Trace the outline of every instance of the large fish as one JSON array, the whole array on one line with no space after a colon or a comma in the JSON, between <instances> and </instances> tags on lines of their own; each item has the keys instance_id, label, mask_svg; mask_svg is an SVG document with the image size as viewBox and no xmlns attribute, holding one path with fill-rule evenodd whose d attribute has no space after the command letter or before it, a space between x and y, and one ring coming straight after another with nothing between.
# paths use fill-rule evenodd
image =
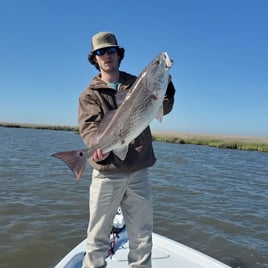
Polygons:
<instances>
[{"instance_id":1,"label":"large fish","mask_svg":"<svg viewBox=\"0 0 268 268\"><path fill-rule=\"evenodd\" d=\"M64 152L59 152L52 155L52 156L63 160L73 172L76 177L77 181L79 181L87 165L88 160L99 147L101 149L103 154L111 151L122 160L124 160L126 156L128 148L128 144L138 136L151 122L155 117L161 122L163 115L163 107L162 105L167 87L169 78L169 70L172 65L172 61L166 52L159 54L143 71L129 90L125 94L121 103L118 108L107 113L104 117L97 130L94 141L90 147L86 149ZM120 92L115 95L120 96Z\"/></svg>"}]
</instances>

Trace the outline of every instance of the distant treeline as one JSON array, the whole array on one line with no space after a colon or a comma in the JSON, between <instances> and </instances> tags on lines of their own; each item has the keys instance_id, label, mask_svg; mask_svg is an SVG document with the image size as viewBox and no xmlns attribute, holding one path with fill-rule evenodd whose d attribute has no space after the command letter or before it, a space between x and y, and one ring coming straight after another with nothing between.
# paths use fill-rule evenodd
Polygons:
<instances>
[{"instance_id":1,"label":"distant treeline","mask_svg":"<svg viewBox=\"0 0 268 268\"><path fill-rule=\"evenodd\" d=\"M208 146L228 149L251 150L264 152L268 152L268 137L259 138L257 137L243 137L239 136L231 137L233 136L213 135L207 135L187 134L183 133L171 132L153 132L153 140L163 142L178 144L187 144L204 145ZM72 126L43 125L39 124L33 124L3 123L0 122L0 127L26 128L42 129L51 130L57 130L79 132L78 127Z\"/></svg>"}]
</instances>

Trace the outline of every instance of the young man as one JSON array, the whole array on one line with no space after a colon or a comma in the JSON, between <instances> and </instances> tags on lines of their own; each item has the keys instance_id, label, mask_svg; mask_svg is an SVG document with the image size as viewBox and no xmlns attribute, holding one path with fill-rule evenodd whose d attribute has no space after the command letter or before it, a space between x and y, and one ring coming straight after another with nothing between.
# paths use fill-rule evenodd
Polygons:
<instances>
[{"instance_id":1,"label":"young man","mask_svg":"<svg viewBox=\"0 0 268 268\"><path fill-rule=\"evenodd\" d=\"M124 216L129 238L129 267L151 268L152 232L153 223L152 198L148 170L156 161L152 145L152 138L150 129L148 126L137 138L130 143L127 155L124 162L111 152L104 154L98 148L89 163L93 166L92 178L90 189L89 212L90 217L88 230L86 254L83 263L83 268L107 267L105 259L110 245L110 233L113 223L113 219L120 205ZM115 35L108 32L100 32L92 37L92 49L88 57L89 61L101 72L93 78L90 84L81 94L79 100L79 113L78 118L80 134L85 144L89 147L93 141L96 130L106 112L117 108L115 97L117 91L129 89L136 79L136 76L120 71L119 67L124 55L125 50L118 45ZM174 101L175 90L171 81L168 86L163 104L165 115L171 111Z\"/></svg>"}]
</instances>

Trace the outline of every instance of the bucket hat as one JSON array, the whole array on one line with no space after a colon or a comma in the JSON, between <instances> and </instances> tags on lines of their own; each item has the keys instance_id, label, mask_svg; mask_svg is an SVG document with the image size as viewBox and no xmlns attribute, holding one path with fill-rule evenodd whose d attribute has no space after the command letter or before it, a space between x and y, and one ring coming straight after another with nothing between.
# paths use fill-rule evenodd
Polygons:
<instances>
[{"instance_id":1,"label":"bucket hat","mask_svg":"<svg viewBox=\"0 0 268 268\"><path fill-rule=\"evenodd\" d=\"M92 52L93 52L99 49L109 47L119 47L117 41L117 40L114 34L109 32L100 32L96 34L92 37Z\"/></svg>"}]
</instances>

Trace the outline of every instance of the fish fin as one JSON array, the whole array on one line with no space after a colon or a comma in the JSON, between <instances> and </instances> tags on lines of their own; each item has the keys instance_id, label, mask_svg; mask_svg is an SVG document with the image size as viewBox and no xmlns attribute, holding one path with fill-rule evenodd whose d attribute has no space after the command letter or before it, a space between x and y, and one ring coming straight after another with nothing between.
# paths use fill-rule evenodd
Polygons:
<instances>
[{"instance_id":1,"label":"fish fin","mask_svg":"<svg viewBox=\"0 0 268 268\"><path fill-rule=\"evenodd\" d=\"M84 172L87 165L87 162L85 157L84 156L84 151L86 150L75 150L73 151L59 152L52 155L52 156L61 160L65 162L75 175L77 182L79 182Z\"/></svg>"},{"instance_id":2,"label":"fish fin","mask_svg":"<svg viewBox=\"0 0 268 268\"><path fill-rule=\"evenodd\" d=\"M155 117L158 121L159 119L159 122L162 122L164 112L163 114L163 105L161 105L161 106L157 113Z\"/></svg>"},{"instance_id":3,"label":"fish fin","mask_svg":"<svg viewBox=\"0 0 268 268\"><path fill-rule=\"evenodd\" d=\"M123 161L126 157L128 150L128 145L126 145L122 147L119 149L115 149L114 148L113 153Z\"/></svg>"}]
</instances>

